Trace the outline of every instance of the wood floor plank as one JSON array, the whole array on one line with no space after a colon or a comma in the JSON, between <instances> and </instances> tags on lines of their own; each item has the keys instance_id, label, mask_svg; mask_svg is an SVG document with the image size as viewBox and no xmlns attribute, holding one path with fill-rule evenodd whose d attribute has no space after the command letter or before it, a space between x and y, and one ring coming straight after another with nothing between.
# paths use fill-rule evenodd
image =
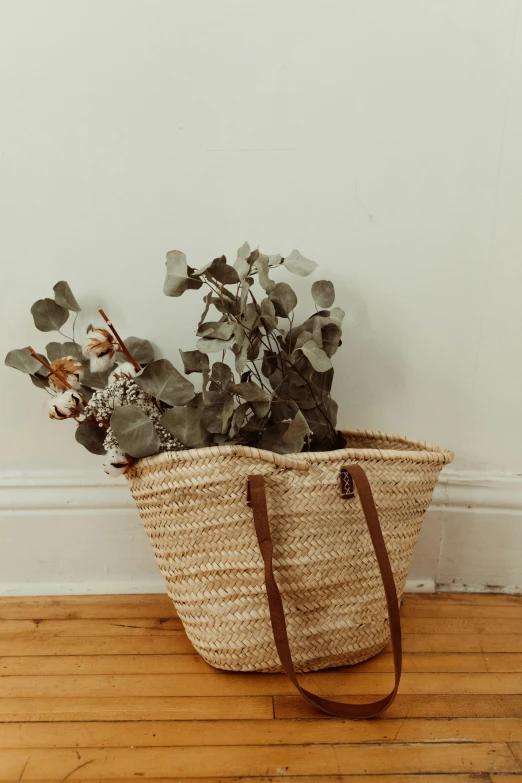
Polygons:
<instances>
[{"instance_id":1,"label":"wood floor plank","mask_svg":"<svg viewBox=\"0 0 522 783\"><path fill-rule=\"evenodd\" d=\"M27 635L16 634L11 636L0 636L0 656L9 656L92 655L115 654L125 655L129 654L172 654L195 653L194 648L184 633L172 634L145 636L58 637L31 634Z\"/></svg>"},{"instance_id":2,"label":"wood floor plank","mask_svg":"<svg viewBox=\"0 0 522 783\"><path fill-rule=\"evenodd\" d=\"M485 605L494 605L498 606L509 605L522 605L522 595L518 594L488 593L454 592L439 592L435 593L408 593L404 594L403 605L432 603L441 605L446 604L462 604L474 606Z\"/></svg>"},{"instance_id":3,"label":"wood floor plank","mask_svg":"<svg viewBox=\"0 0 522 783\"><path fill-rule=\"evenodd\" d=\"M490 774L490 779L491 783L521 783L522 779L522 770L518 775L516 774L511 775L511 774L504 775ZM320 782L323 783L323 781Z\"/></svg>"},{"instance_id":4,"label":"wood floor plank","mask_svg":"<svg viewBox=\"0 0 522 783\"><path fill-rule=\"evenodd\" d=\"M281 720L250 720L152 721L120 722L15 723L0 725L0 748L93 748L185 746L336 744L351 743L420 743L469 742L473 743L522 742L522 718L506 719L420 719L398 720L384 718L379 720L355 721L320 719L313 721Z\"/></svg>"},{"instance_id":5,"label":"wood floor plank","mask_svg":"<svg viewBox=\"0 0 522 783\"><path fill-rule=\"evenodd\" d=\"M147 655L132 655L104 655L36 656L6 657L0 658L0 675L5 676L21 675L32 676L62 675L125 674L151 674L212 673L216 671L197 654ZM499 664L501 671L506 671L505 664ZM522 672L522 655L520 659Z\"/></svg>"},{"instance_id":6,"label":"wood floor plank","mask_svg":"<svg viewBox=\"0 0 522 783\"><path fill-rule=\"evenodd\" d=\"M168 777L154 778L154 783L490 783L494 776L496 783L520 783L520 778L515 775L506 774L499 776L482 773L457 773L448 775L438 774L360 775L342 775L286 776L245 776L196 777ZM111 783L136 783L137 777L131 778L110 778ZM104 783L108 778L97 778L95 779L85 779L83 783ZM42 779L30 781L24 776L23 783L43 783ZM20 783L17 779L6 783Z\"/></svg>"},{"instance_id":7,"label":"wood floor plank","mask_svg":"<svg viewBox=\"0 0 522 783\"><path fill-rule=\"evenodd\" d=\"M0 675L25 675L36 676L78 674L146 674L211 673L216 671L197 654L147 655L75 655L7 656L0 658ZM497 653L493 654L447 654L420 653L403 655L403 672L447 673L500 672L522 673L522 654ZM339 667L335 671L348 674L374 672L393 673L393 656L388 653L382 653L374 658L352 667Z\"/></svg>"},{"instance_id":8,"label":"wood floor plank","mask_svg":"<svg viewBox=\"0 0 522 783\"><path fill-rule=\"evenodd\" d=\"M455 618L449 617L437 617L427 618L406 616L402 622L403 631L407 634L445 634L449 635L474 634L500 635L504 634L513 635L522 635L522 623L517 623L510 619L500 619L485 617L480 618L464 617Z\"/></svg>"},{"instance_id":9,"label":"wood floor plank","mask_svg":"<svg viewBox=\"0 0 522 783\"><path fill-rule=\"evenodd\" d=\"M518 742L512 742L509 746L515 757L518 761L520 765L522 773L522 743Z\"/></svg>"},{"instance_id":10,"label":"wood floor plank","mask_svg":"<svg viewBox=\"0 0 522 783\"><path fill-rule=\"evenodd\" d=\"M129 697L95 698L91 697L77 698L12 698L0 699L0 722L71 721L195 720L222 719L273 719L273 705L271 697L264 696L244 697L229 697L224 701L222 697L201 697Z\"/></svg>"},{"instance_id":11,"label":"wood floor plank","mask_svg":"<svg viewBox=\"0 0 522 783\"><path fill-rule=\"evenodd\" d=\"M117 617L100 619L48 619L0 620L0 637L22 634L37 634L70 637L117 635L151 635L183 632L183 626L179 618L123 618ZM506 619L457 617L405 617L402 623L404 635L469 635L499 635L520 636L522 641L522 623L513 622L511 618Z\"/></svg>"},{"instance_id":12,"label":"wood floor plank","mask_svg":"<svg viewBox=\"0 0 522 783\"><path fill-rule=\"evenodd\" d=\"M454 774L438 774L358 775L328 775L298 776L276 775L251 777L251 776L188 777L184 776L153 778L154 783L491 783L492 779L499 783L521 783L521 778L515 774L507 774L497 775L489 773L456 773ZM98 777L94 779L83 778L83 783L106 783L109 779L111 783L136 783L137 777L115 778ZM56 780L27 779L24 772L23 783L56 783ZM21 783L18 779L1 783ZM78 777L74 775L67 780L74 781ZM91 764L87 764L87 772Z\"/></svg>"},{"instance_id":13,"label":"wood floor plank","mask_svg":"<svg viewBox=\"0 0 522 783\"><path fill-rule=\"evenodd\" d=\"M0 620L0 637L6 637L31 634L47 636L79 637L88 636L157 635L178 634L185 633L180 618L137 618L119 618L64 620L27 620Z\"/></svg>"},{"instance_id":14,"label":"wood floor plank","mask_svg":"<svg viewBox=\"0 0 522 783\"><path fill-rule=\"evenodd\" d=\"M510 773L519 771L520 767L507 746L502 743L482 743L484 744L363 746L351 745L321 746L250 746L218 747L93 749L78 751L66 749L48 750L34 749L30 751L5 749L0 750L0 781L16 778L28 758L25 775L28 780L45 776L58 780L81 762L92 761L89 765L78 770L74 776L75 781L95 778L97 774L104 779L133 776L148 779L169 775L190 777L248 775L317 775L418 773L501 772Z\"/></svg>"},{"instance_id":15,"label":"wood floor plank","mask_svg":"<svg viewBox=\"0 0 522 783\"><path fill-rule=\"evenodd\" d=\"M464 619L482 620L486 619L501 620L522 620L522 603L501 605L487 604L481 605L431 602L432 603L420 603L406 602L401 608L401 615L402 619L419 618Z\"/></svg>"},{"instance_id":16,"label":"wood floor plank","mask_svg":"<svg viewBox=\"0 0 522 783\"><path fill-rule=\"evenodd\" d=\"M167 696L229 696L290 695L295 693L295 687L284 674L265 674L215 672L200 674L175 673L171 674L85 675L5 676L0 679L0 698L23 698L31 696L40 698L129 696L134 697ZM522 694L522 674L504 673L439 674L423 673L404 673L401 680L400 693L406 695ZM372 673L340 673L333 670L301 675L300 680L304 687L315 692L333 696L384 693L390 689L392 678L390 674Z\"/></svg>"},{"instance_id":17,"label":"wood floor plank","mask_svg":"<svg viewBox=\"0 0 522 783\"><path fill-rule=\"evenodd\" d=\"M115 618L176 618L177 613L171 600L167 594L143 594L139 595L91 595L67 596L5 597L0 597L0 619L92 619Z\"/></svg>"},{"instance_id":18,"label":"wood floor plank","mask_svg":"<svg viewBox=\"0 0 522 783\"><path fill-rule=\"evenodd\" d=\"M463 695L437 696L404 695L400 693L386 713L387 718L445 718L449 717L466 718L519 718L522 714L522 695ZM275 718L293 719L298 718L324 718L323 714L306 702L299 696L274 696ZM350 700L354 702L371 701L383 695L381 694L368 694L366 698L353 696ZM323 692L322 696L329 696Z\"/></svg>"},{"instance_id":19,"label":"wood floor plank","mask_svg":"<svg viewBox=\"0 0 522 783\"><path fill-rule=\"evenodd\" d=\"M195 650L183 632L174 630L169 632L158 631L151 635L138 635L102 636L59 636L37 633L0 635L0 657L9 656L32 655L151 654L189 653ZM476 635L470 634L460 635L415 635L405 634L403 638L404 653L522 653L522 635ZM390 652L392 647L388 646L385 652Z\"/></svg>"},{"instance_id":20,"label":"wood floor plank","mask_svg":"<svg viewBox=\"0 0 522 783\"><path fill-rule=\"evenodd\" d=\"M469 633L457 634L412 634L404 633L403 638L403 651L410 653L424 652L447 653L471 653L475 652L492 653L496 652L515 653L522 653L522 635L495 634L473 634ZM391 648L389 644L385 651L391 652Z\"/></svg>"}]
</instances>

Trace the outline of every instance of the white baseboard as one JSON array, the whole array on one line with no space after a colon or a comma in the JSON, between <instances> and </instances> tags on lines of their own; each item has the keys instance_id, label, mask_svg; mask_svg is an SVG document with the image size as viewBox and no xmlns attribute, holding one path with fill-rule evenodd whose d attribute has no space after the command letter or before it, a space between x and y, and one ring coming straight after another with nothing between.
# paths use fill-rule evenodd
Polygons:
<instances>
[{"instance_id":1,"label":"white baseboard","mask_svg":"<svg viewBox=\"0 0 522 783\"><path fill-rule=\"evenodd\" d=\"M0 595L48 595L164 592L164 585L138 514L124 480L112 480L96 471L0 473ZM446 470L442 473L415 552L406 587L408 592L456 591L522 593L522 475Z\"/></svg>"}]
</instances>

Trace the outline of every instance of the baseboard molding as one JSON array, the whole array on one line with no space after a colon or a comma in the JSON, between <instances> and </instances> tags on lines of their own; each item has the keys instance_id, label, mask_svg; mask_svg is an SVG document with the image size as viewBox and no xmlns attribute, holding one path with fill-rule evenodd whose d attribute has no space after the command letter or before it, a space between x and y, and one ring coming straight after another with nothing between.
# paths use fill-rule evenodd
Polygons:
<instances>
[{"instance_id":1,"label":"baseboard molding","mask_svg":"<svg viewBox=\"0 0 522 783\"><path fill-rule=\"evenodd\" d=\"M0 472L0 595L48 595L163 592L165 588L152 554L151 549L124 479L109 480L100 470L56 472ZM522 592L522 475L445 469L437 486L414 557L406 587L407 592L462 591L516 593Z\"/></svg>"}]
</instances>

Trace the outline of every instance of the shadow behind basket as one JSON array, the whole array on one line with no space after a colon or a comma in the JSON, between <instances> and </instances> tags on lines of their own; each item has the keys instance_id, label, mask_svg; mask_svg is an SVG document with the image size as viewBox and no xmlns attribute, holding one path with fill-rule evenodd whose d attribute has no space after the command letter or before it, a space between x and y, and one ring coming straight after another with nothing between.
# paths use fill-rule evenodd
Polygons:
<instances>
[{"instance_id":1,"label":"shadow behind basket","mask_svg":"<svg viewBox=\"0 0 522 783\"><path fill-rule=\"evenodd\" d=\"M267 504L274 547L274 572L282 596L293 660L297 671L307 671L360 662L380 652L390 639L386 604L380 573L358 497L343 499L340 488L340 469L355 462L363 468L370 482L400 601L416 540L440 470L453 459L451 452L423 443L374 432L344 432L348 448L329 452L282 455L242 446L220 446L161 454L139 460L128 474L129 486L150 539L169 594L196 650L211 666L232 671L281 671L281 666L272 633L261 556L246 495L247 475L258 474L265 478Z\"/></svg>"}]
</instances>

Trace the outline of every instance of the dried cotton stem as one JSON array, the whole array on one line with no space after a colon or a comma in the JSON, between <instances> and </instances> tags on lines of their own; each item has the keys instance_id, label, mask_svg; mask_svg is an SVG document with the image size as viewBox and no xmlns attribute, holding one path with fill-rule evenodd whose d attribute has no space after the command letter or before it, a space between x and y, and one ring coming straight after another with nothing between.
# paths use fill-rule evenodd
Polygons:
<instances>
[{"instance_id":1,"label":"dried cotton stem","mask_svg":"<svg viewBox=\"0 0 522 783\"><path fill-rule=\"evenodd\" d=\"M137 371L141 371L141 366L134 358L128 350L125 345L123 341L120 337L117 331L110 320L102 309L98 309L100 314L112 332L118 343L121 351L127 358L132 364Z\"/></svg>"}]
</instances>

